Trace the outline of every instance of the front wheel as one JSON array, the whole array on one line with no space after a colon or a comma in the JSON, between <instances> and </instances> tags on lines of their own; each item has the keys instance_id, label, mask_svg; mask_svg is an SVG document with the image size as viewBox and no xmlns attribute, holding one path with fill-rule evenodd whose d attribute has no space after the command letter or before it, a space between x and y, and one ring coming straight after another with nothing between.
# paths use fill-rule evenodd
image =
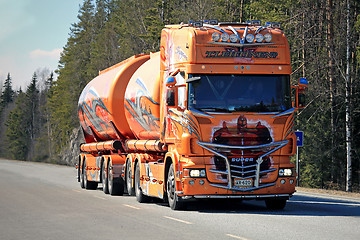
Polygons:
<instances>
[{"instance_id":1,"label":"front wheel","mask_svg":"<svg viewBox=\"0 0 360 240\"><path fill-rule=\"evenodd\" d=\"M286 205L287 200L285 199L268 199L266 200L265 201L266 205L268 209L275 210L280 210L284 209L284 208Z\"/></svg>"},{"instance_id":2,"label":"front wheel","mask_svg":"<svg viewBox=\"0 0 360 240\"><path fill-rule=\"evenodd\" d=\"M176 188L175 175L174 171L173 164L171 164L169 169L168 174L166 189L167 193L168 201L170 208L174 210L178 210L183 208L183 204L180 199L176 193Z\"/></svg>"}]
</instances>

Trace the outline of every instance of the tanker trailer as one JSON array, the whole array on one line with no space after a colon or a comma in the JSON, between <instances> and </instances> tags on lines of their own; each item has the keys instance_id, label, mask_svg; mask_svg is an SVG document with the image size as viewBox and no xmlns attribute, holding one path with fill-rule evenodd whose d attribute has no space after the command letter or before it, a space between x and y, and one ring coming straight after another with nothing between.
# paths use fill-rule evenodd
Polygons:
<instances>
[{"instance_id":1,"label":"tanker trailer","mask_svg":"<svg viewBox=\"0 0 360 240\"><path fill-rule=\"evenodd\" d=\"M79 118L86 142L80 146L81 152L78 161L78 180L82 188L95 189L100 182L105 193L135 195L138 202L145 202L154 197L167 201L172 209L181 209L190 199L216 198L253 199L264 200L268 208L282 209L295 191L296 172L289 158L296 153L296 139L294 131L295 111L304 107L304 92L307 87L307 81L301 78L296 86L290 86L291 65L288 42L278 23L267 23L263 25L258 21L243 23L221 23L211 21L167 26L162 30L160 52L137 55L103 71L84 88L79 100ZM291 87L297 92L292 100Z\"/></svg>"}]
</instances>

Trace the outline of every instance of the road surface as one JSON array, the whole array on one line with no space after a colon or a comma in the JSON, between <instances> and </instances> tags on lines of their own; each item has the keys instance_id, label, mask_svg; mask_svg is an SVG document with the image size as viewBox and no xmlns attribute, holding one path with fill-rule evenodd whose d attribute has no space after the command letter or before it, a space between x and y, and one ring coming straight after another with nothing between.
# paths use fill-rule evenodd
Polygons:
<instances>
[{"instance_id":1,"label":"road surface","mask_svg":"<svg viewBox=\"0 0 360 240\"><path fill-rule=\"evenodd\" d=\"M184 211L174 211L161 202L154 202L146 204L141 204L137 202L135 197L105 195L101 190L101 183L97 190L82 190L76 180L76 168L46 164L14 161L0 159L0 240L21 239L43 240L86 239L186 239L277 239L360 239L360 199L346 198L300 192L296 193L291 199L283 211L271 211L267 210L263 201L245 201L241 203L222 201L204 201L193 203Z\"/></svg>"}]
</instances>

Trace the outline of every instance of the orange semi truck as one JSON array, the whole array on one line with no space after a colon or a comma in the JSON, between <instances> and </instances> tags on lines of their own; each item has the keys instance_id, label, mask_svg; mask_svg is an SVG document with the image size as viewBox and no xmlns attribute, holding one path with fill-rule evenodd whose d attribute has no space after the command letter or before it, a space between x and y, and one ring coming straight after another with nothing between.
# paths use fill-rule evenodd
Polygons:
<instances>
[{"instance_id":1,"label":"orange semi truck","mask_svg":"<svg viewBox=\"0 0 360 240\"><path fill-rule=\"evenodd\" d=\"M78 161L78 180L82 188L95 189L101 182L105 193L121 195L126 191L130 195L136 195L138 202L145 202L154 197L166 200L172 209L182 209L188 199L223 198L264 199L268 208L282 209L295 191L296 173L289 157L296 153L296 138L294 132L295 111L304 106L304 92L307 86L307 79L300 79L297 86L290 86L291 65L288 42L278 23L268 23L262 26L259 20L243 23L219 23L214 20L184 24L165 26L161 33L161 47L159 52L134 56L101 72L84 89L79 100L78 112L85 139ZM292 101L291 92L296 93Z\"/></svg>"}]
</instances>

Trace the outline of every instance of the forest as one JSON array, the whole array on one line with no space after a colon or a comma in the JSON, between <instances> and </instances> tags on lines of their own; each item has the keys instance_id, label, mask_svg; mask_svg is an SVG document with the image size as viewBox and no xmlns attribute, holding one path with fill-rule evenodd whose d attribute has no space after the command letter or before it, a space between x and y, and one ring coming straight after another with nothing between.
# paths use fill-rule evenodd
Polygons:
<instances>
[{"instance_id":1,"label":"forest","mask_svg":"<svg viewBox=\"0 0 360 240\"><path fill-rule=\"evenodd\" d=\"M63 48L58 67L52 71L35 71L26 89L13 90L11 72L2 81L0 101L0 157L29 161L37 161L64 164L62 153L69 143L71 135L79 126L77 107L78 98L84 86L102 70L135 54L159 51L161 29L167 24L212 19L227 22L244 22L250 20L281 23L281 28L288 37L291 52L292 68L291 80L294 85L300 77L308 78L307 106L297 113L296 128L304 132L304 146L300 148L301 170L300 186L360 192L360 7L360 1L354 0L180 0L84 0L79 8L77 21L71 26L67 43Z\"/></svg>"}]
</instances>

